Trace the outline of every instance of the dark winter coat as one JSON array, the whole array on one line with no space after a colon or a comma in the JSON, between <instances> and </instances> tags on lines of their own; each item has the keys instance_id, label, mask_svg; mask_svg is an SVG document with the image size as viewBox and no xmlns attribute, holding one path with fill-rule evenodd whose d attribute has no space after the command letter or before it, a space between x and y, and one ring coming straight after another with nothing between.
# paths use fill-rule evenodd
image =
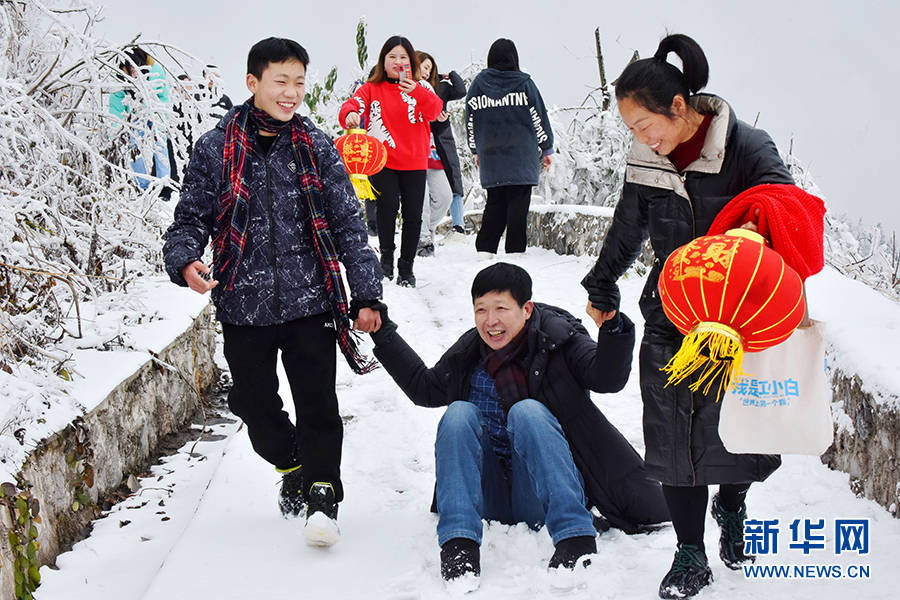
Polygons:
<instances>
[{"instance_id":1,"label":"dark winter coat","mask_svg":"<svg viewBox=\"0 0 900 600\"><path fill-rule=\"evenodd\" d=\"M436 149L448 179L453 194L464 195L461 173L461 168L451 124L449 119L445 121L434 121L430 123ZM465 83L455 70L449 72L449 81L443 80L439 82L436 92L443 102L443 110L447 111L447 102L466 97Z\"/></svg>"},{"instance_id":2,"label":"dark winter coat","mask_svg":"<svg viewBox=\"0 0 900 600\"><path fill-rule=\"evenodd\" d=\"M631 266L649 235L655 258L639 302L646 323L640 354L640 373L644 412L643 422L648 473L665 484L681 486L762 481L780 465L780 457L768 455L736 455L726 452L717 433L720 404L711 396L690 392L687 382L666 388L666 375L659 370L677 352L683 337L664 314L657 290L659 273L670 252L707 232L716 215L736 194L761 183L794 183L769 135L737 119L727 102L716 96L701 94L690 98L691 105L701 113L714 113L700 157L679 174L669 160L635 140L628 158L623 193L595 266L582 282L593 305L602 310L619 308L618 278Z\"/></svg>"},{"instance_id":3,"label":"dark winter coat","mask_svg":"<svg viewBox=\"0 0 900 600\"><path fill-rule=\"evenodd\" d=\"M641 458L591 400L588 390L610 393L620 391L628 379L634 342L634 325L624 314L622 332L612 334L601 330L596 343L577 319L561 308L536 303L529 325L527 359L529 394L549 408L559 421L569 442L575 462L584 479L587 498L615 526L632 532L642 524L658 523L669 519L660 486L647 478ZM373 335L375 355L407 396L418 406L437 407L468 398L472 373L481 360L480 349L482 342L476 329L468 330L430 370L396 331L396 326L387 326L381 333Z\"/></svg>"},{"instance_id":4,"label":"dark winter coat","mask_svg":"<svg viewBox=\"0 0 900 600\"><path fill-rule=\"evenodd\" d=\"M272 325L331 311L323 272L314 246L307 202L300 190L289 129L284 129L276 138L265 157L257 145L247 157L245 171L250 187L249 209L250 215L245 247L232 290L222 281L210 292L220 321L234 325ZM168 230L163 250L168 274L173 282L185 286L182 269L202 256L209 239L217 233L216 219L225 185L223 178L223 152L226 126L237 107L219 122L216 128L200 137L191 156L173 223ZM375 252L369 247L360 208L341 159L331 139L304 117L303 121L312 139L313 153L321 182L326 215L339 257L345 268L350 297L358 301L372 301L381 297L381 271ZM254 140L257 133L252 123L248 135Z\"/></svg>"},{"instance_id":5,"label":"dark winter coat","mask_svg":"<svg viewBox=\"0 0 900 600\"><path fill-rule=\"evenodd\" d=\"M486 188L514 185L538 185L542 155L551 154L553 147L553 133L542 97L528 74L518 71L504 71L488 68L480 72L470 86L466 99L466 119L467 141L469 149L478 156L481 185Z\"/></svg>"}]
</instances>

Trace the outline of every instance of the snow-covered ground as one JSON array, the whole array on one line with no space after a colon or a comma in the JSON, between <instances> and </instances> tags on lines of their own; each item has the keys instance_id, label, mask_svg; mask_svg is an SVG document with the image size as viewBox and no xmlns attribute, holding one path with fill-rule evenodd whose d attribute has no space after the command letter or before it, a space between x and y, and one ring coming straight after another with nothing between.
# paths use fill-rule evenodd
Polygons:
<instances>
[{"instance_id":1,"label":"snow-covered ground","mask_svg":"<svg viewBox=\"0 0 900 600\"><path fill-rule=\"evenodd\" d=\"M345 423L343 470L346 498L340 508L341 541L331 549L310 548L302 541L300 521L284 521L275 505L280 481L275 471L255 455L239 423L217 425L212 430L225 438L196 444L193 457L187 454L193 443L155 467L138 492L95 523L92 535L58 558L57 569L42 568L43 583L36 595L39 600L170 599L388 598L409 600L448 597L439 575L436 517L428 511L433 491L433 440L441 410L415 408L382 369L358 378L339 359L338 392ZM780 520L779 553L760 557L758 564L842 565L869 565L869 579L751 580L724 567L716 555L718 528L709 516L705 538L716 582L700 599L767 598L896 598L900 579L895 552L900 545L900 522L875 503L852 496L846 474L830 471L815 457L786 456L783 465L768 481L752 486L748 501L750 518ZM675 537L671 526L649 535L627 536L614 529L599 536L597 557L574 588L559 589L547 574L546 564L554 549L545 530L488 525L482 550L482 586L470 598L656 598L657 584L671 563ZM476 260L471 236L467 242L440 246L436 257L416 260L417 289L386 285L385 299L401 332L429 365L473 322L469 289L473 275L489 263ZM841 336L850 336L861 354L854 360L870 369L878 387L897 393L895 366L900 343L888 334L900 328L900 309L893 303L880 304L869 292L848 309L848 281L827 272L809 283L812 317L835 322ZM592 264L592 257L561 256L541 249L532 249L514 261L532 273L535 298L583 315L586 297L578 282ZM642 452L641 405L635 368L626 389L619 394L594 396L599 407ZM834 520L869 519L869 554L834 554ZM826 550L809 553L789 549L789 523L797 519L826 519ZM622 308L641 326L637 303L643 279L632 274L621 281ZM856 331L854 323L877 322L876 331ZM290 390L282 374L281 395L288 401Z\"/></svg>"}]
</instances>

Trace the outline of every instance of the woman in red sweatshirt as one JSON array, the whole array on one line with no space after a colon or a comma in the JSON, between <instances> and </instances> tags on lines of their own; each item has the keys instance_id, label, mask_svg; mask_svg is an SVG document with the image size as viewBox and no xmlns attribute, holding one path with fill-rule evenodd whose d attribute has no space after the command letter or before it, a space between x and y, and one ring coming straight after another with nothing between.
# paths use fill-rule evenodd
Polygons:
<instances>
[{"instance_id":1,"label":"woman in red sweatshirt","mask_svg":"<svg viewBox=\"0 0 900 600\"><path fill-rule=\"evenodd\" d=\"M397 283L402 286L416 287L412 268L420 233L428 155L430 151L430 121L435 119L442 111L442 101L425 82L418 81L418 63L413 46L407 38L393 35L383 45L373 74L342 106L338 120L344 128L358 127L364 116L368 134L382 141L388 150L386 168L369 179L378 193L377 220L382 269L389 280L393 278L394 235L397 213L402 208L403 221Z\"/></svg>"}]
</instances>

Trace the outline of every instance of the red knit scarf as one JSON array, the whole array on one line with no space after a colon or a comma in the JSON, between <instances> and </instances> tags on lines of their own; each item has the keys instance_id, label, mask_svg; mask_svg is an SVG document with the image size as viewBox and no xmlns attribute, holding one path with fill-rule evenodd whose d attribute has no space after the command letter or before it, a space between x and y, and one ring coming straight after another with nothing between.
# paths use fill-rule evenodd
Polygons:
<instances>
[{"instance_id":1,"label":"red knit scarf","mask_svg":"<svg viewBox=\"0 0 900 600\"><path fill-rule=\"evenodd\" d=\"M824 243L823 238L825 206L823 201L794 185L784 184L761 184L747 190L735 197L720 211L710 227L708 235L717 235L748 222L755 222L761 235L771 242L772 249L779 253L788 265L794 269L803 280L822 270L824 263Z\"/></svg>"}]
</instances>

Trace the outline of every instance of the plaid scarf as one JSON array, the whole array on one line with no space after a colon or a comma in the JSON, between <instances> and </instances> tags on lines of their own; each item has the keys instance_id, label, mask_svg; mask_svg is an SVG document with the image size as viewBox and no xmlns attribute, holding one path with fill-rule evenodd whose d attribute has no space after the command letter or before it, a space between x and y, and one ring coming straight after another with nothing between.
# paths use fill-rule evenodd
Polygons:
<instances>
[{"instance_id":1,"label":"plaid scarf","mask_svg":"<svg viewBox=\"0 0 900 600\"><path fill-rule=\"evenodd\" d=\"M525 398L529 398L528 381L528 371L525 363L528 347L527 343L530 320L528 320L522 330L505 346L497 350L492 350L485 344L481 343L481 353L484 368L493 379L504 412L508 412L512 405Z\"/></svg>"},{"instance_id":2,"label":"plaid scarf","mask_svg":"<svg viewBox=\"0 0 900 600\"><path fill-rule=\"evenodd\" d=\"M288 122L278 120L254 107L252 97L241 106L226 127L224 154L223 177L230 183L221 197L221 210L217 218L218 232L213 242L216 269L231 290L246 242L249 213L249 186L244 172L248 154L252 152L253 140L248 127L251 120L259 130L276 134L286 127L290 127L292 145L297 165L298 185L307 202L316 253L325 276L325 284L336 328L339 347L353 371L360 375L376 368L376 362L359 354L356 335L351 330L348 303L340 271L338 255L325 213L322 195L322 186L317 172L310 136L297 114Z\"/></svg>"}]
</instances>

